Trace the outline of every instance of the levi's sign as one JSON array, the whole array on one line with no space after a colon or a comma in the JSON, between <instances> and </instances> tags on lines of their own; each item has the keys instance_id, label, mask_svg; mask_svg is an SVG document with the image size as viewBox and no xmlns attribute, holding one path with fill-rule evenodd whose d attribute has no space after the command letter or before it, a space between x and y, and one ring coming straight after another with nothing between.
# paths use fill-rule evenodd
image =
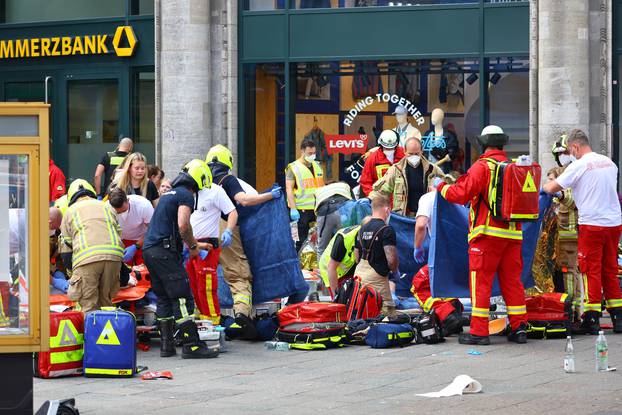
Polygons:
<instances>
[{"instance_id":1,"label":"levi's sign","mask_svg":"<svg viewBox=\"0 0 622 415\"><path fill-rule=\"evenodd\" d=\"M136 45L137 39L131 26L118 26L114 34L98 34L74 36L64 36L40 38L20 39L0 40L0 59L66 56L109 54L113 52L120 57L128 57L132 55ZM127 45L122 46L121 42L124 37Z\"/></svg>"},{"instance_id":2,"label":"levi's sign","mask_svg":"<svg viewBox=\"0 0 622 415\"><path fill-rule=\"evenodd\" d=\"M337 153L346 154L351 154L358 153L362 154L366 152L367 148L368 139L366 134L357 134L353 135L326 135L327 145L327 151L329 155Z\"/></svg>"}]
</instances>

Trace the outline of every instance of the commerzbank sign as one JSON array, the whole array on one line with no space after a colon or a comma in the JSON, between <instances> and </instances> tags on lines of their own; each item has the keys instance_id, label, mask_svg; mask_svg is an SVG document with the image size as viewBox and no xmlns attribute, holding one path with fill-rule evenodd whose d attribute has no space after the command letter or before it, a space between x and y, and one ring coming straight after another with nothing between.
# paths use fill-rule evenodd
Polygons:
<instances>
[{"instance_id":1,"label":"commerzbank sign","mask_svg":"<svg viewBox=\"0 0 622 415\"><path fill-rule=\"evenodd\" d=\"M0 59L50 57L88 55L97 55L114 53L120 57L131 57L136 45L137 39L131 26L118 26L114 34L97 34L74 36L64 36L21 39L0 40ZM127 40L121 47L123 39Z\"/></svg>"}]
</instances>

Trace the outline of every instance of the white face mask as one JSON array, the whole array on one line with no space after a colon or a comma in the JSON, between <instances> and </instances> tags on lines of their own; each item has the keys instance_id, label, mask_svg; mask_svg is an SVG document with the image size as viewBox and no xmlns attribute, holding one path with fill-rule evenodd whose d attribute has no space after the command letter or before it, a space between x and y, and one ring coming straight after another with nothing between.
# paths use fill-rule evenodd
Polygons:
<instances>
[{"instance_id":1,"label":"white face mask","mask_svg":"<svg viewBox=\"0 0 622 415\"><path fill-rule=\"evenodd\" d=\"M310 163L316 160L316 154L312 154L310 155L305 155L304 157L306 161Z\"/></svg>"},{"instance_id":2,"label":"white face mask","mask_svg":"<svg viewBox=\"0 0 622 415\"><path fill-rule=\"evenodd\" d=\"M395 150L389 150L385 149L383 151L388 160L392 163L394 159Z\"/></svg>"},{"instance_id":3,"label":"white face mask","mask_svg":"<svg viewBox=\"0 0 622 415\"><path fill-rule=\"evenodd\" d=\"M408 162L411 166L415 168L419 165L420 161L421 160L419 155L412 155L408 157Z\"/></svg>"},{"instance_id":4,"label":"white face mask","mask_svg":"<svg viewBox=\"0 0 622 415\"><path fill-rule=\"evenodd\" d=\"M559 156L559 160L562 166L566 166L575 161L576 161L576 158L574 156L566 154L562 154Z\"/></svg>"}]
</instances>

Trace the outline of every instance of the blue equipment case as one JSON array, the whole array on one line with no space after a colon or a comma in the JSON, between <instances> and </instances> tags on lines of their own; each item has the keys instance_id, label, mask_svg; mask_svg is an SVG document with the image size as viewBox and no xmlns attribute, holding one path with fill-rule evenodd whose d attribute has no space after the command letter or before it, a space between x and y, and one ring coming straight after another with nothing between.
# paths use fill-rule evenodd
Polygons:
<instances>
[{"instance_id":1,"label":"blue equipment case","mask_svg":"<svg viewBox=\"0 0 622 415\"><path fill-rule=\"evenodd\" d=\"M96 310L85 315L83 372L86 377L132 377L136 372L136 322L134 314L112 307L103 307L102 310Z\"/></svg>"}]
</instances>

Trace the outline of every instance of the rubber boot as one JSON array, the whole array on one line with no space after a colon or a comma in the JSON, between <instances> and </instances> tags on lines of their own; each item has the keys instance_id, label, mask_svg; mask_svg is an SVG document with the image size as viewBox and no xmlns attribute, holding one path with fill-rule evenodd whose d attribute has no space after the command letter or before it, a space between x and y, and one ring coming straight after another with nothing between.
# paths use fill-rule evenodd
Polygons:
<instances>
[{"instance_id":1,"label":"rubber boot","mask_svg":"<svg viewBox=\"0 0 622 415\"><path fill-rule=\"evenodd\" d=\"M456 311L448 315L442 323L443 335L445 337L455 334L461 333L463 331L462 324L462 318L461 314Z\"/></svg>"},{"instance_id":2,"label":"rubber boot","mask_svg":"<svg viewBox=\"0 0 622 415\"><path fill-rule=\"evenodd\" d=\"M598 333L600 330L600 325L599 321L600 313L596 311L586 311L583 316L581 325L580 327L584 334L598 335Z\"/></svg>"},{"instance_id":3,"label":"rubber boot","mask_svg":"<svg viewBox=\"0 0 622 415\"><path fill-rule=\"evenodd\" d=\"M473 335L469 333L461 333L459 339L459 343L461 344L474 345L490 345L491 343L489 337L490 336L483 336Z\"/></svg>"},{"instance_id":4,"label":"rubber boot","mask_svg":"<svg viewBox=\"0 0 622 415\"><path fill-rule=\"evenodd\" d=\"M521 323L516 329L511 331L508 335L507 337L508 341L514 342L520 344L528 343L527 342L527 326L525 323Z\"/></svg>"},{"instance_id":5,"label":"rubber boot","mask_svg":"<svg viewBox=\"0 0 622 415\"><path fill-rule=\"evenodd\" d=\"M179 325L177 330L176 337L182 341L182 358L185 359L213 358L218 356L219 352L218 350L209 349L205 343L200 340L196 324L192 320L187 320Z\"/></svg>"},{"instance_id":6,"label":"rubber boot","mask_svg":"<svg viewBox=\"0 0 622 415\"><path fill-rule=\"evenodd\" d=\"M171 317L170 319L159 320L158 323L160 335L161 342L160 349L160 357L167 357L174 356L176 353L174 338L174 328L175 322Z\"/></svg>"},{"instance_id":7,"label":"rubber boot","mask_svg":"<svg viewBox=\"0 0 622 415\"><path fill-rule=\"evenodd\" d=\"M249 317L241 313L237 313L235 317L235 321L231 328L240 328L240 336L237 338L244 340L256 340L258 336L257 331L253 322Z\"/></svg>"},{"instance_id":8,"label":"rubber boot","mask_svg":"<svg viewBox=\"0 0 622 415\"><path fill-rule=\"evenodd\" d=\"M613 332L616 333L622 333L622 308L616 307L618 308L615 308L609 309L609 314L610 314L613 326Z\"/></svg>"}]
</instances>

